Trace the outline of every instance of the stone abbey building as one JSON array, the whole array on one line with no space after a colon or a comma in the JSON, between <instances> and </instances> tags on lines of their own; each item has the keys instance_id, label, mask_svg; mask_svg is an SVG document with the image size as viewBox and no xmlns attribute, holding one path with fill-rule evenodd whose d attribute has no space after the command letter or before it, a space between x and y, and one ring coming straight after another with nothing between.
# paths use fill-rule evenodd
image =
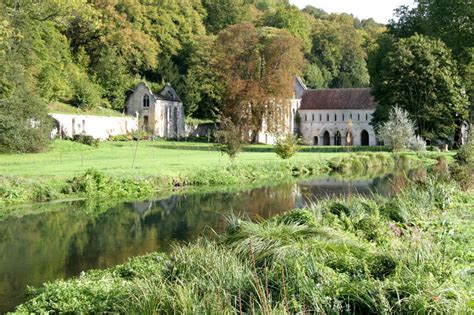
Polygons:
<instances>
[{"instance_id":1,"label":"stone abbey building","mask_svg":"<svg viewBox=\"0 0 474 315\"><path fill-rule=\"evenodd\" d=\"M352 146L374 146L378 144L374 130L370 123L377 104L371 94L369 88L312 89L307 88L298 76L295 81L293 98L291 102L290 116L287 122L287 130L291 130L295 134L299 133L307 144L317 146ZM259 136L259 142L273 144L275 138L262 132Z\"/></svg>"},{"instance_id":2,"label":"stone abbey building","mask_svg":"<svg viewBox=\"0 0 474 315\"><path fill-rule=\"evenodd\" d=\"M314 145L341 145L348 146L352 145L361 146L374 146L378 144L373 128L370 124L372 117L377 105L372 96L369 88L347 88L343 89L333 89L307 90L303 93L300 106L298 110L300 122L300 131L306 143Z\"/></svg>"}]
</instances>

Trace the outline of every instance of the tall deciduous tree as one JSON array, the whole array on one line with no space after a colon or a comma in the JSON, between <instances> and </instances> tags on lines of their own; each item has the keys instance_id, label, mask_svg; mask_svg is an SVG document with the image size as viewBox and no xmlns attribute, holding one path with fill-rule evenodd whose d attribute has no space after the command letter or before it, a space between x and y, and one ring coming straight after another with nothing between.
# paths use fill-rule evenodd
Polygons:
<instances>
[{"instance_id":1,"label":"tall deciduous tree","mask_svg":"<svg viewBox=\"0 0 474 315\"><path fill-rule=\"evenodd\" d=\"M405 6L400 7L396 11L397 20L391 20L389 27L390 33L399 38L406 38L418 33L424 35L440 39L453 51L453 55L460 69L460 74L465 85L471 102L472 119L474 119L474 13L474 4L472 0L415 0L417 5L412 8Z\"/></svg>"},{"instance_id":2,"label":"tall deciduous tree","mask_svg":"<svg viewBox=\"0 0 474 315\"><path fill-rule=\"evenodd\" d=\"M446 140L454 135L460 120L466 117L468 102L464 87L461 82L456 65L448 48L441 41L428 38L418 35L406 39L395 41L385 38L380 48L382 52L375 52L373 56L371 72L373 87L373 92L379 104L374 116L373 122L376 126L387 119L390 109L395 106L405 109L416 123L417 133L427 139L439 139Z\"/></svg>"},{"instance_id":3,"label":"tall deciduous tree","mask_svg":"<svg viewBox=\"0 0 474 315\"><path fill-rule=\"evenodd\" d=\"M284 125L284 120L289 113L289 103L293 93L292 89L294 76L300 73L304 60L301 50L301 42L287 31L271 28L264 28L258 29L249 22L232 26L220 33L217 39L215 49L217 54L215 65L224 87L225 105L223 112L224 116L229 117L242 128L244 135L252 135L253 141L264 124L268 132L276 132L279 126Z\"/></svg>"}]
</instances>

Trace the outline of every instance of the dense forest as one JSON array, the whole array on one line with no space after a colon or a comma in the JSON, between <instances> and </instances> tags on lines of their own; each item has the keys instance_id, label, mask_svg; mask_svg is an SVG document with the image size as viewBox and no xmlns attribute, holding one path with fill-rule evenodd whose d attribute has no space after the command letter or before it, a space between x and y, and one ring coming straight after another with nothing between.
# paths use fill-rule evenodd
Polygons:
<instances>
[{"instance_id":1,"label":"dense forest","mask_svg":"<svg viewBox=\"0 0 474 315\"><path fill-rule=\"evenodd\" d=\"M187 116L204 119L214 119L229 106L235 106L226 94L230 83L222 72L243 67L228 67L227 55L247 45L261 51L258 56L248 49L249 60L254 57L266 58L277 43L292 43L285 54L298 55L286 69L302 76L309 88L368 87L375 80L384 79L380 72L387 41L394 43L399 39L418 33L440 38L452 50L465 78L472 74L472 30L465 26L472 18L472 1L455 0L459 4L453 12L459 23L439 22L446 14L439 10L432 15L426 13L432 6L430 1L419 0L419 11L401 7L397 12L399 19L386 26L377 23L372 19L360 20L348 14L329 14L310 5L301 10L286 0L14 0L1 0L0 6L0 144L12 151L32 151L44 147L44 134L49 127L44 123L49 104L65 103L81 109L106 108L122 111L128 94L139 81L145 80L153 90L157 90L167 83L171 83L184 101ZM276 93L283 88L281 83L259 94ZM437 0L438 7L443 8L443 0ZM259 81L261 85L269 83L267 78ZM247 87L233 93L239 96ZM251 35L243 31L247 27Z\"/></svg>"},{"instance_id":2,"label":"dense forest","mask_svg":"<svg viewBox=\"0 0 474 315\"><path fill-rule=\"evenodd\" d=\"M81 108L105 107L122 111L127 95L139 81L144 80L154 89L158 89L169 81L183 98L188 116L213 119L223 108L222 87L212 68L215 59L214 44L218 34L229 26L240 23L250 23L260 30L272 28L285 29L299 40L306 62L302 71L309 87L339 87L368 86L367 53L385 28L371 20L359 20L347 14L329 14L312 6L301 10L284 0L154 0L141 1L121 0L71 1L67 0L2 0L0 5L0 98L4 102L1 114L27 110L29 117L41 117L47 110L47 103L62 102Z\"/></svg>"}]
</instances>

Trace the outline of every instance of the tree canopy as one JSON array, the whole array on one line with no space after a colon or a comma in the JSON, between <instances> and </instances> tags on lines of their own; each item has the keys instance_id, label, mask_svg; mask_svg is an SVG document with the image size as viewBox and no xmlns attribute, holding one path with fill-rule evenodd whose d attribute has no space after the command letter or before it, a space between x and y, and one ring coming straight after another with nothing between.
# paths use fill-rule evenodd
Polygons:
<instances>
[{"instance_id":1,"label":"tree canopy","mask_svg":"<svg viewBox=\"0 0 474 315\"><path fill-rule=\"evenodd\" d=\"M301 41L289 33L289 31L271 28L256 28L252 23L245 23L232 26L220 33L216 42L216 55L215 66L224 85L224 97L226 105L223 111L224 116L231 118L234 123L241 127L243 136L252 134L253 140L262 128L264 121L266 129L270 132L275 132L288 114L289 103L293 92L293 85L294 75L298 74L304 64L303 54L301 50Z\"/></svg>"},{"instance_id":2,"label":"tree canopy","mask_svg":"<svg viewBox=\"0 0 474 315\"><path fill-rule=\"evenodd\" d=\"M375 66L371 67L373 84L373 92L379 104L375 112L373 122L376 126L387 119L391 108L398 106L408 112L416 125L417 133L426 139L434 139L448 140L455 132L460 121L467 118L468 100L456 64L451 55L450 51L443 42L418 35L396 41L388 36L380 49L374 57Z\"/></svg>"}]
</instances>

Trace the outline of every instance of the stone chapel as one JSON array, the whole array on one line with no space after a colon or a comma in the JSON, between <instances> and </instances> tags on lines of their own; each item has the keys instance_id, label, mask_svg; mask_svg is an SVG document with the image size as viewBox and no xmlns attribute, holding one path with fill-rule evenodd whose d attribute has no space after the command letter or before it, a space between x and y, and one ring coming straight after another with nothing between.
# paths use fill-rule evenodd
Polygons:
<instances>
[{"instance_id":1,"label":"stone chapel","mask_svg":"<svg viewBox=\"0 0 474 315\"><path fill-rule=\"evenodd\" d=\"M144 82L140 82L135 88L133 92L128 98L126 104L127 115L138 116L139 124L141 129L149 132L156 136L167 138L180 138L185 136L185 124L184 109L183 102L169 83L159 93L153 92Z\"/></svg>"}]
</instances>

